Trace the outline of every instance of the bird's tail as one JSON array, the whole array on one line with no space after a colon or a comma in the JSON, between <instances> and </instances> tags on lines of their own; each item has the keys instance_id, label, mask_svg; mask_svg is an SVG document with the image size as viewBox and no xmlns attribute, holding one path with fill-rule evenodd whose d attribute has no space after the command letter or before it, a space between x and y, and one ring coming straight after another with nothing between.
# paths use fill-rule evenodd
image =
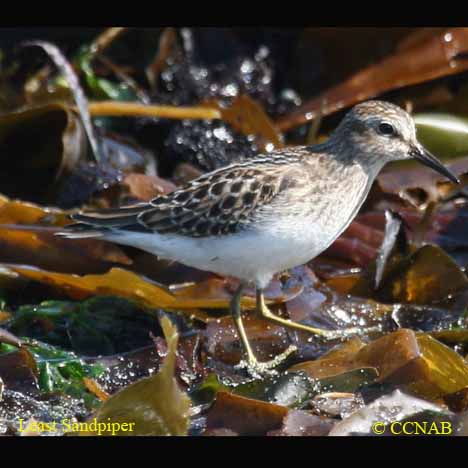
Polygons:
<instances>
[{"instance_id":1,"label":"bird's tail","mask_svg":"<svg viewBox=\"0 0 468 468\"><path fill-rule=\"evenodd\" d=\"M109 229L96 228L95 226L84 224L86 223L76 223L65 226L62 231L55 233L57 236L69 239L80 239L97 238L101 238L105 237L106 231L109 231Z\"/></svg>"},{"instance_id":2,"label":"bird's tail","mask_svg":"<svg viewBox=\"0 0 468 468\"><path fill-rule=\"evenodd\" d=\"M149 206L146 202L115 209L108 209L92 212L72 214L70 218L78 222L65 226L63 231L57 232L56 235L70 239L103 238L112 233L114 235L118 229L131 229L137 227L142 227L138 222L138 216L143 210Z\"/></svg>"}]
</instances>

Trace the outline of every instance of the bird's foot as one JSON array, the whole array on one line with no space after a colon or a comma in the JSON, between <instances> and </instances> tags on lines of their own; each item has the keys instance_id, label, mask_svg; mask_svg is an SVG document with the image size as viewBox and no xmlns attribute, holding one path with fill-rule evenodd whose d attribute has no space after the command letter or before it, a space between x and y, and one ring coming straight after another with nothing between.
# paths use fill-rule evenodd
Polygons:
<instances>
[{"instance_id":1,"label":"bird's foot","mask_svg":"<svg viewBox=\"0 0 468 468\"><path fill-rule=\"evenodd\" d=\"M325 340L331 340L347 338L354 336L361 336L368 333L377 332L381 331L381 326L373 326L364 328L358 327L354 327L338 330L328 330L312 328L311 327L309 331L314 334L317 335Z\"/></svg>"},{"instance_id":2,"label":"bird's foot","mask_svg":"<svg viewBox=\"0 0 468 468\"><path fill-rule=\"evenodd\" d=\"M275 368L285 361L290 355L297 351L296 346L290 345L287 349L280 354L276 356L272 360L264 362L259 362L252 354L245 360L240 361L235 367L235 369L245 369L250 376L254 378L259 378L271 376L277 376L279 373Z\"/></svg>"},{"instance_id":3,"label":"bird's foot","mask_svg":"<svg viewBox=\"0 0 468 468\"><path fill-rule=\"evenodd\" d=\"M264 318L288 328L307 332L326 340L333 340L347 338L349 337L363 335L370 332L382 331L379 326L367 327L368 328L360 327L354 327L338 330L329 330L313 327L277 316L269 310L265 303L263 294L261 291L257 291L257 309Z\"/></svg>"}]
</instances>

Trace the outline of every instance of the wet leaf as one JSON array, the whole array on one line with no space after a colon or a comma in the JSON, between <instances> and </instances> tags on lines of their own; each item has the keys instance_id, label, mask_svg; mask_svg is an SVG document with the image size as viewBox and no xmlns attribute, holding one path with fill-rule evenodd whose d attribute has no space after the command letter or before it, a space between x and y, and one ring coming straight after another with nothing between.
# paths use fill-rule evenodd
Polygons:
<instances>
[{"instance_id":1,"label":"wet leaf","mask_svg":"<svg viewBox=\"0 0 468 468\"><path fill-rule=\"evenodd\" d=\"M58 102L43 105L26 107L0 115L0 150L4 158L2 175L0 181L2 192L14 198L21 198L35 201L50 198L53 193L54 184L63 175L71 171L86 154L86 142L81 124L75 115L66 104ZM24 167L28 167L28 171L24 171Z\"/></svg>"},{"instance_id":2,"label":"wet leaf","mask_svg":"<svg viewBox=\"0 0 468 468\"><path fill-rule=\"evenodd\" d=\"M29 356L36 374L40 391L47 394L54 393L62 394L83 400L89 408L95 407L97 403L96 398L88 392L83 380L86 377L94 378L101 374L103 370L102 366L95 364L87 364L75 354L36 340L28 340L25 349Z\"/></svg>"},{"instance_id":3,"label":"wet leaf","mask_svg":"<svg viewBox=\"0 0 468 468\"><path fill-rule=\"evenodd\" d=\"M174 376L178 335L175 327L165 315L161 320L161 324L168 346L168 353L158 373L150 377L142 379L111 396L99 409L91 419L98 422L129 423L134 423L133 431L129 432L120 431L115 435L187 435L189 424L189 412L191 405L190 399L179 387ZM82 435L94 435L90 432Z\"/></svg>"},{"instance_id":4,"label":"wet leaf","mask_svg":"<svg viewBox=\"0 0 468 468\"><path fill-rule=\"evenodd\" d=\"M427 335L420 333L416 335L408 330L402 329L379 339L368 345L358 352L356 357L358 361L377 367L379 371L379 381L387 381L399 384L408 384L413 391L426 398L434 399L444 394L454 392L464 387L468 382L468 368L461 357L456 352Z\"/></svg>"},{"instance_id":5,"label":"wet leaf","mask_svg":"<svg viewBox=\"0 0 468 468\"><path fill-rule=\"evenodd\" d=\"M299 408L308 400L317 393L319 387L315 382L303 373L285 372L277 376L269 376L245 382L228 382L226 378L222 381L214 374L209 375L195 390L194 394L197 399L202 402L211 402L216 396L218 392L228 392L236 395L292 408Z\"/></svg>"},{"instance_id":6,"label":"wet leaf","mask_svg":"<svg viewBox=\"0 0 468 468\"><path fill-rule=\"evenodd\" d=\"M228 308L233 293L226 288L226 281L217 278L213 278L191 285L180 285L170 288L144 278L132 272L117 268L113 268L107 273L100 275L88 275L82 276L46 271L30 267L9 265L8 268L23 277L51 285L75 299L83 299L97 294L102 295L125 297L150 308L161 308L169 310L207 308L212 309L221 309ZM283 302L297 295L299 291L295 288L268 298L270 302ZM243 307L251 309L255 308L255 299L245 295L242 300Z\"/></svg>"},{"instance_id":7,"label":"wet leaf","mask_svg":"<svg viewBox=\"0 0 468 468\"><path fill-rule=\"evenodd\" d=\"M263 360L268 360L286 350L291 343L286 330L282 327L278 325L270 323L263 319L259 319L247 314L243 315L244 326L253 350L258 359ZM209 322L206 329L208 353L214 358L224 363L237 364L242 358L242 350L238 335L233 321L231 317L223 317L215 321Z\"/></svg>"},{"instance_id":8,"label":"wet leaf","mask_svg":"<svg viewBox=\"0 0 468 468\"><path fill-rule=\"evenodd\" d=\"M225 107L214 101L205 102L207 106L216 106L221 113L221 119L230 124L235 129L242 134L247 136L252 135L256 136L259 140L262 147L266 148L269 143L273 146L270 149L283 147L281 136L259 103L256 102L246 95L239 95L232 103L229 107Z\"/></svg>"},{"instance_id":9,"label":"wet leaf","mask_svg":"<svg viewBox=\"0 0 468 468\"><path fill-rule=\"evenodd\" d=\"M99 356L87 359L87 362L99 364L106 369L96 380L98 384L102 386L105 391L111 394L145 377L153 375L159 368L167 351L164 339L158 336L155 341L151 345L135 349L129 352L107 356ZM164 343L164 354L160 349L159 343Z\"/></svg>"},{"instance_id":10,"label":"wet leaf","mask_svg":"<svg viewBox=\"0 0 468 468\"><path fill-rule=\"evenodd\" d=\"M221 391L217 393L215 401L207 415L207 429L220 428L226 428L242 435L257 435L264 434L271 430L280 429L284 418L289 413L286 407L244 397Z\"/></svg>"},{"instance_id":11,"label":"wet leaf","mask_svg":"<svg viewBox=\"0 0 468 468\"><path fill-rule=\"evenodd\" d=\"M417 334L417 341L421 356L420 360L422 373L421 380L411 384L410 388L417 393L425 397L433 398L450 393L457 392L468 385L468 368L462 357L450 348L442 344L427 334Z\"/></svg>"},{"instance_id":12,"label":"wet leaf","mask_svg":"<svg viewBox=\"0 0 468 468\"><path fill-rule=\"evenodd\" d=\"M33 418L37 421L51 422L55 421L72 420L76 418L80 420L90 411L84 405L82 400L73 398L66 395L50 395L49 398L39 397L33 397L19 391L15 391L5 388L3 394L3 398L0 405L0 417L2 421L2 435L8 434L21 435L19 418L23 419L23 423L25 423ZM57 431L52 434L48 433L41 435L62 435L60 424L57 424Z\"/></svg>"},{"instance_id":13,"label":"wet leaf","mask_svg":"<svg viewBox=\"0 0 468 468\"><path fill-rule=\"evenodd\" d=\"M455 261L440 248L430 245L426 245L419 249L400 263L383 283L379 292L379 297L386 302L422 304L429 304L441 301L468 290L468 280Z\"/></svg>"},{"instance_id":14,"label":"wet leaf","mask_svg":"<svg viewBox=\"0 0 468 468\"><path fill-rule=\"evenodd\" d=\"M0 224L41 224L57 226L63 226L70 223L70 221L66 213L55 208L49 207L42 207L38 205L18 200L11 200L4 196L0 195Z\"/></svg>"},{"instance_id":15,"label":"wet leaf","mask_svg":"<svg viewBox=\"0 0 468 468\"><path fill-rule=\"evenodd\" d=\"M192 391L190 395L193 401L199 404L203 404L210 403L214 400L216 396L219 391L230 392L230 388L222 382L215 373L211 373Z\"/></svg>"},{"instance_id":16,"label":"wet leaf","mask_svg":"<svg viewBox=\"0 0 468 468\"><path fill-rule=\"evenodd\" d=\"M319 393L336 392L342 392L353 393L358 391L362 387L369 385L378 379L379 373L375 367L362 367L355 369L333 376L320 379L316 384Z\"/></svg>"},{"instance_id":17,"label":"wet leaf","mask_svg":"<svg viewBox=\"0 0 468 468\"><path fill-rule=\"evenodd\" d=\"M444 400L448 406L451 411L458 412L462 412L468 410L468 386L458 391L444 396Z\"/></svg>"},{"instance_id":18,"label":"wet leaf","mask_svg":"<svg viewBox=\"0 0 468 468\"><path fill-rule=\"evenodd\" d=\"M117 268L113 268L107 273L100 275L87 275L83 276L64 274L25 267L14 266L10 265L10 269L24 277L52 285L75 299L83 299L96 294L103 295L114 295L128 298L148 307L157 308L163 308L169 310L200 308L225 308L229 305L230 295L224 288L225 284L223 280L213 279L194 285L180 287L172 291L167 287L145 279L131 272ZM255 303L253 298L245 297L244 305L252 307Z\"/></svg>"},{"instance_id":19,"label":"wet leaf","mask_svg":"<svg viewBox=\"0 0 468 468\"><path fill-rule=\"evenodd\" d=\"M329 435L332 436L347 436L359 434L371 434L372 425L377 422L389 425L391 422L403 420L405 418L425 410L441 413L444 411L438 406L420 399L405 394L397 390L390 395L386 395L374 401L370 404L353 413L348 417L334 426Z\"/></svg>"},{"instance_id":20,"label":"wet leaf","mask_svg":"<svg viewBox=\"0 0 468 468\"><path fill-rule=\"evenodd\" d=\"M290 411L284 419L283 426L280 430L271 431L266 435L273 436L298 436L303 437L326 436L334 425L335 423L333 420L320 417L301 410L297 410L293 411Z\"/></svg>"},{"instance_id":21,"label":"wet leaf","mask_svg":"<svg viewBox=\"0 0 468 468\"><path fill-rule=\"evenodd\" d=\"M84 239L71 242L55 235L58 229L44 226L0 225L0 261L21 264L35 265L43 268L69 272L96 272L103 271L116 264L130 265L132 261L123 252L120 247L95 239Z\"/></svg>"},{"instance_id":22,"label":"wet leaf","mask_svg":"<svg viewBox=\"0 0 468 468\"><path fill-rule=\"evenodd\" d=\"M356 362L356 355L359 350L365 346L363 342L358 338L354 337L343 344L333 349L318 359L297 364L288 369L291 372L296 372L303 371L312 378L318 380L333 377L354 370L359 370L363 367L361 363Z\"/></svg>"},{"instance_id":23,"label":"wet leaf","mask_svg":"<svg viewBox=\"0 0 468 468\"><path fill-rule=\"evenodd\" d=\"M343 419L364 406L364 401L360 394L341 392L332 392L328 393L323 393L316 395L310 403L311 407L315 410L316 413L333 417L339 416Z\"/></svg>"},{"instance_id":24,"label":"wet leaf","mask_svg":"<svg viewBox=\"0 0 468 468\"><path fill-rule=\"evenodd\" d=\"M447 339L441 339L442 342L450 343L450 336L454 339L458 336L462 339L462 335L455 335L451 335L451 332L456 332L454 328L460 325L461 316L463 312L463 304L466 302L463 294L451 305L442 304L438 306L403 305L396 307L392 315L392 320L401 328L408 328L419 331L428 332L432 336L439 339L438 332L443 337L445 331Z\"/></svg>"},{"instance_id":25,"label":"wet leaf","mask_svg":"<svg viewBox=\"0 0 468 468\"><path fill-rule=\"evenodd\" d=\"M459 328L457 329L443 330L430 332L430 335L434 338L444 343L451 344L455 344L468 343L468 329L463 329Z\"/></svg>"},{"instance_id":26,"label":"wet leaf","mask_svg":"<svg viewBox=\"0 0 468 468\"><path fill-rule=\"evenodd\" d=\"M358 374L365 368L375 368L378 373L377 381L403 385L407 385L415 392L426 398L433 399L445 394L456 392L468 384L468 368L461 357L456 352L425 334L416 335L411 330L402 329L378 339L366 345L355 339L351 340L317 360L300 363L293 366L289 371L303 371L313 378L322 379L342 375L357 369ZM363 380L368 382L368 376Z\"/></svg>"},{"instance_id":27,"label":"wet leaf","mask_svg":"<svg viewBox=\"0 0 468 468\"><path fill-rule=\"evenodd\" d=\"M107 401L109 398L109 394L103 390L103 389L95 380L85 377L84 376L83 381L87 389L91 392L98 398L102 401Z\"/></svg>"},{"instance_id":28,"label":"wet leaf","mask_svg":"<svg viewBox=\"0 0 468 468\"><path fill-rule=\"evenodd\" d=\"M33 395L38 394L38 380L40 375L37 363L34 357L26 347L22 347L19 349L9 347L4 344L0 344L0 379L9 390L27 392Z\"/></svg>"},{"instance_id":29,"label":"wet leaf","mask_svg":"<svg viewBox=\"0 0 468 468\"><path fill-rule=\"evenodd\" d=\"M138 308L134 303L125 299L110 297L93 297L78 303L63 301L46 301L36 305L22 305L13 314L8 323L8 329L20 335L27 336L50 343L86 356L109 355L125 352L151 344L150 333L158 335L160 331L155 316Z\"/></svg>"}]
</instances>

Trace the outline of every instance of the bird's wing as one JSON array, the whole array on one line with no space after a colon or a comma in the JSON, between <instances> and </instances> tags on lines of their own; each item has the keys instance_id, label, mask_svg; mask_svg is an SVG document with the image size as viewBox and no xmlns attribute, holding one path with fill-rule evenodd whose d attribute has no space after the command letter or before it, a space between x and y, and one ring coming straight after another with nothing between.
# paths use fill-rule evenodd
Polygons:
<instances>
[{"instance_id":1,"label":"bird's wing","mask_svg":"<svg viewBox=\"0 0 468 468\"><path fill-rule=\"evenodd\" d=\"M255 210L270 203L276 196L295 181L290 169L294 159L268 155L263 157L231 165L202 176L170 194L156 197L148 203L139 204L114 210L107 210L73 215L73 219L94 228L115 228L143 232L154 231L160 233L171 233L193 237L215 236L237 232L244 227Z\"/></svg>"}]
</instances>

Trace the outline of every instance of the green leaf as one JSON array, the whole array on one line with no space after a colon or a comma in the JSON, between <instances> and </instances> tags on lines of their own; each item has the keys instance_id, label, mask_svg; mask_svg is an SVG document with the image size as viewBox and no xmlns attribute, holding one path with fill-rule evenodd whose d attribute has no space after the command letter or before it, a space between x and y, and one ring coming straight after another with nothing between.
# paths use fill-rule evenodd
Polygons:
<instances>
[{"instance_id":1,"label":"green leaf","mask_svg":"<svg viewBox=\"0 0 468 468\"><path fill-rule=\"evenodd\" d=\"M291 408L297 408L301 407L302 403L317 394L320 387L320 383L318 383L303 373L299 372L286 372L278 376L265 377L238 384L222 382L219 377L214 374L210 374L202 383L191 392L192 399L198 404L204 404L212 402L215 398L218 392L226 392L247 398L254 399L277 404Z\"/></svg>"},{"instance_id":2,"label":"green leaf","mask_svg":"<svg viewBox=\"0 0 468 468\"><path fill-rule=\"evenodd\" d=\"M193 402L197 404L202 404L211 403L216 396L217 392L221 391L230 392L233 388L221 382L220 378L215 374L209 374L190 394Z\"/></svg>"},{"instance_id":3,"label":"green leaf","mask_svg":"<svg viewBox=\"0 0 468 468\"><path fill-rule=\"evenodd\" d=\"M98 77L96 75L92 65L94 54L88 46L84 46L79 53L76 59L77 66L83 73L85 77L87 85L94 99L108 99L120 101L134 101L138 100L138 97L134 91L125 83L116 83L106 79Z\"/></svg>"},{"instance_id":4,"label":"green leaf","mask_svg":"<svg viewBox=\"0 0 468 468\"><path fill-rule=\"evenodd\" d=\"M99 296L81 302L63 301L45 301L37 305L25 305L18 308L9 321L9 330L18 335L30 336L76 352L88 356L116 354L151 344L148 331L158 334L159 330L155 316L145 312L132 301L116 297Z\"/></svg>"},{"instance_id":5,"label":"green leaf","mask_svg":"<svg viewBox=\"0 0 468 468\"><path fill-rule=\"evenodd\" d=\"M450 157L464 155L468 152L468 119L454 115L442 113L425 113L415 115L414 118L417 128L419 141L432 152L441 157Z\"/></svg>"},{"instance_id":6,"label":"green leaf","mask_svg":"<svg viewBox=\"0 0 468 468\"><path fill-rule=\"evenodd\" d=\"M320 387L320 393L335 392L342 392L355 393L361 388L370 384L377 380L379 373L374 367L361 367L363 368L353 369L344 373L319 380L318 384Z\"/></svg>"},{"instance_id":7,"label":"green leaf","mask_svg":"<svg viewBox=\"0 0 468 468\"><path fill-rule=\"evenodd\" d=\"M98 404L98 400L92 395L88 391L83 381L84 377L94 378L100 375L105 369L99 364L87 364L74 353L63 350L54 346L36 341L29 340L27 347L35 359L39 373L38 381L40 390L47 393L57 392L62 393L78 398L82 398L87 406L93 408Z\"/></svg>"}]
</instances>

